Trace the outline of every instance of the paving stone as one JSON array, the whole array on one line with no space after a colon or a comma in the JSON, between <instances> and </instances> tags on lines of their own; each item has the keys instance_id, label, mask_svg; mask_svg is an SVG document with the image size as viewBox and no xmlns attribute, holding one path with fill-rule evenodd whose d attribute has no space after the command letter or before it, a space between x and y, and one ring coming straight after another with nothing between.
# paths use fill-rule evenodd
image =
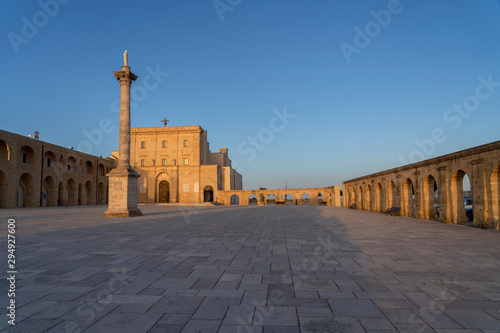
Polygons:
<instances>
[{"instance_id":1,"label":"paving stone","mask_svg":"<svg viewBox=\"0 0 500 333\"><path fill-rule=\"evenodd\" d=\"M345 299L328 299L328 303L329 303L333 313L335 316L346 317L354 317L359 318L372 317L383 317L383 315L380 311L371 300Z\"/></svg>"},{"instance_id":2,"label":"paving stone","mask_svg":"<svg viewBox=\"0 0 500 333\"><path fill-rule=\"evenodd\" d=\"M241 274L231 274L225 273L220 277L219 281L242 281L243 275Z\"/></svg>"},{"instance_id":3,"label":"paving stone","mask_svg":"<svg viewBox=\"0 0 500 333\"><path fill-rule=\"evenodd\" d=\"M446 310L443 312L465 328L470 329L500 329L500 320L490 315L483 311L471 309L466 310Z\"/></svg>"},{"instance_id":4,"label":"paving stone","mask_svg":"<svg viewBox=\"0 0 500 333\"><path fill-rule=\"evenodd\" d=\"M223 321L224 324L231 325L242 325L247 326L252 325L255 308L255 306L249 305L242 305L240 306L230 306Z\"/></svg>"},{"instance_id":5,"label":"paving stone","mask_svg":"<svg viewBox=\"0 0 500 333\"><path fill-rule=\"evenodd\" d=\"M395 323L394 325L398 331L403 332L408 332L435 333L436 331L431 328L427 325L423 323L424 324L417 324L399 323Z\"/></svg>"},{"instance_id":6,"label":"paving stone","mask_svg":"<svg viewBox=\"0 0 500 333\"><path fill-rule=\"evenodd\" d=\"M286 326L288 327L280 326L264 326L263 329L263 333L298 333L300 332L299 327L292 327Z\"/></svg>"},{"instance_id":7,"label":"paving stone","mask_svg":"<svg viewBox=\"0 0 500 333\"><path fill-rule=\"evenodd\" d=\"M222 306L204 305L200 305L192 317L194 319L205 319L222 320L227 312L228 306Z\"/></svg>"},{"instance_id":8,"label":"paving stone","mask_svg":"<svg viewBox=\"0 0 500 333\"><path fill-rule=\"evenodd\" d=\"M222 281L218 280L220 281L214 286L214 289L219 290L236 290L240 286L240 282L238 281Z\"/></svg>"},{"instance_id":9,"label":"paving stone","mask_svg":"<svg viewBox=\"0 0 500 333\"><path fill-rule=\"evenodd\" d=\"M462 329L463 327L440 310L422 309L417 312L420 318L422 318L428 325L434 329Z\"/></svg>"},{"instance_id":10,"label":"paving stone","mask_svg":"<svg viewBox=\"0 0 500 333\"><path fill-rule=\"evenodd\" d=\"M164 314L161 318L156 324L155 326L158 325L181 325L182 328L192 316L191 314Z\"/></svg>"},{"instance_id":11,"label":"paving stone","mask_svg":"<svg viewBox=\"0 0 500 333\"><path fill-rule=\"evenodd\" d=\"M84 331L87 333L98 333L102 332L113 333L135 333L148 332L151 327L161 318L161 314L149 314L117 313L111 313L98 321Z\"/></svg>"},{"instance_id":12,"label":"paving stone","mask_svg":"<svg viewBox=\"0 0 500 333\"><path fill-rule=\"evenodd\" d=\"M233 333L237 332L248 333L262 333L263 327L261 326L240 325L236 325L222 324L219 329L218 333Z\"/></svg>"},{"instance_id":13,"label":"paving stone","mask_svg":"<svg viewBox=\"0 0 500 333\"><path fill-rule=\"evenodd\" d=\"M144 304L148 304L155 303L161 299L162 298L161 296L143 295L132 295L112 294L104 300L98 302L113 303L125 303Z\"/></svg>"},{"instance_id":14,"label":"paving stone","mask_svg":"<svg viewBox=\"0 0 500 333\"><path fill-rule=\"evenodd\" d=\"M168 296L163 296L163 298L156 303L147 313L162 313L175 314L194 313L203 300L203 297L190 297Z\"/></svg>"},{"instance_id":15,"label":"paving stone","mask_svg":"<svg viewBox=\"0 0 500 333\"><path fill-rule=\"evenodd\" d=\"M244 274L244 275L241 281L242 284L259 284L261 283L263 278L262 274Z\"/></svg>"},{"instance_id":16,"label":"paving stone","mask_svg":"<svg viewBox=\"0 0 500 333\"><path fill-rule=\"evenodd\" d=\"M145 313L155 304L151 303L126 303L128 304L123 304L119 306L115 311L114 309L114 313Z\"/></svg>"},{"instance_id":17,"label":"paving stone","mask_svg":"<svg viewBox=\"0 0 500 333\"><path fill-rule=\"evenodd\" d=\"M258 306L255 310L254 316L253 325L261 325L266 326L266 325L289 326L298 326L298 320L296 311L296 307L271 307L273 306L262 307Z\"/></svg>"},{"instance_id":18,"label":"paving stone","mask_svg":"<svg viewBox=\"0 0 500 333\"><path fill-rule=\"evenodd\" d=\"M83 304L71 310L58 318L61 319L79 322L83 322L87 323L99 320L117 308L120 304L112 304L90 303L83 303Z\"/></svg>"},{"instance_id":19,"label":"paving stone","mask_svg":"<svg viewBox=\"0 0 500 333\"><path fill-rule=\"evenodd\" d=\"M458 329L449 329L445 328L439 329L439 328L435 330L438 333L498 333L498 330L496 330L492 332L487 332L490 330L481 330L483 331L477 330Z\"/></svg>"},{"instance_id":20,"label":"paving stone","mask_svg":"<svg viewBox=\"0 0 500 333\"><path fill-rule=\"evenodd\" d=\"M43 332L46 333L59 333L63 332L65 333L82 332L87 328L93 324L94 324L94 321L71 321L65 320L67 321L60 321L60 323L45 331Z\"/></svg>"},{"instance_id":21,"label":"paving stone","mask_svg":"<svg viewBox=\"0 0 500 333\"><path fill-rule=\"evenodd\" d=\"M184 326L185 325L155 325L154 327L150 329L147 333L180 333L182 330Z\"/></svg>"},{"instance_id":22,"label":"paving stone","mask_svg":"<svg viewBox=\"0 0 500 333\"><path fill-rule=\"evenodd\" d=\"M357 320L353 318L335 318L327 317L323 318L301 317L300 320L300 328L301 332L305 333L320 332L326 332L365 333L365 331Z\"/></svg>"},{"instance_id":23,"label":"paving stone","mask_svg":"<svg viewBox=\"0 0 500 333\"><path fill-rule=\"evenodd\" d=\"M333 315L330 308L326 307L297 307L297 312L299 317L326 317L333 316Z\"/></svg>"},{"instance_id":24,"label":"paving stone","mask_svg":"<svg viewBox=\"0 0 500 333\"><path fill-rule=\"evenodd\" d=\"M198 332L199 333L216 333L218 330L221 323L217 320L190 320L185 326L181 332L186 333Z\"/></svg>"},{"instance_id":25,"label":"paving stone","mask_svg":"<svg viewBox=\"0 0 500 333\"><path fill-rule=\"evenodd\" d=\"M59 302L61 303L57 303L50 307L42 311L35 314L35 315L31 316L31 318L36 319L55 319L74 309L82 304L81 302Z\"/></svg>"},{"instance_id":26,"label":"paving stone","mask_svg":"<svg viewBox=\"0 0 500 333\"><path fill-rule=\"evenodd\" d=\"M395 329L393 325L392 325L390 321L384 318L360 318L359 321L363 327L367 330L371 330L378 329L378 330L383 329Z\"/></svg>"},{"instance_id":27,"label":"paving stone","mask_svg":"<svg viewBox=\"0 0 500 333\"><path fill-rule=\"evenodd\" d=\"M265 290L246 290L244 294L242 301L241 299L241 304L248 305L252 305L256 306L258 305L262 306L266 305L267 301L267 297L268 293L267 289Z\"/></svg>"},{"instance_id":28,"label":"paving stone","mask_svg":"<svg viewBox=\"0 0 500 333\"><path fill-rule=\"evenodd\" d=\"M395 323L405 323L420 324L424 324L424 322L413 310L409 309L392 309L386 308L388 309L382 309L382 311L387 318L394 324Z\"/></svg>"}]
</instances>

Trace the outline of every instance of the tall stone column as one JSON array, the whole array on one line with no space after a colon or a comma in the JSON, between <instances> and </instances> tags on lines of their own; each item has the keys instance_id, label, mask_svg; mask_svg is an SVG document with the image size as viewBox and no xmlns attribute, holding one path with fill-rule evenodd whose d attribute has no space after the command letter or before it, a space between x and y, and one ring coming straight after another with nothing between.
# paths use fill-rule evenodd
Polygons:
<instances>
[{"instance_id":1,"label":"tall stone column","mask_svg":"<svg viewBox=\"0 0 500 333\"><path fill-rule=\"evenodd\" d=\"M117 71L113 72L115 77L119 81L121 90L120 101L119 145L119 151L118 166L107 174L109 182L109 201L108 208L104 214L104 217L125 217L140 216L143 214L137 206L138 188L138 179L139 175L130 165L130 87L133 81L137 80L137 76L131 72L128 64L127 51L124 52L124 66L121 67L121 71Z\"/></svg>"}]
</instances>

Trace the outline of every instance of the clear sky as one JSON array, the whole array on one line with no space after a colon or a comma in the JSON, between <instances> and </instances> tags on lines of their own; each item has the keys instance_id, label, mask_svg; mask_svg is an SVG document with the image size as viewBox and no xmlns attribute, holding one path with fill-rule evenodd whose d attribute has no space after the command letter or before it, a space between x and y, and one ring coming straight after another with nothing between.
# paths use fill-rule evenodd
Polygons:
<instances>
[{"instance_id":1,"label":"clear sky","mask_svg":"<svg viewBox=\"0 0 500 333\"><path fill-rule=\"evenodd\" d=\"M207 130L212 152L227 146L231 158L243 176L245 189L259 188L308 187L337 185L345 180L498 140L500 136L500 1L492 0L380 0L318 0L118 1L43 0L39 1L4 1L0 14L2 79L0 83L1 105L1 129L24 135L39 131L41 140L104 156L118 148L118 115L116 111L120 88L111 71L121 70L124 50L128 50L131 69L139 78L132 86L132 127L163 126L160 120L167 116L170 126L200 125Z\"/></svg>"}]
</instances>

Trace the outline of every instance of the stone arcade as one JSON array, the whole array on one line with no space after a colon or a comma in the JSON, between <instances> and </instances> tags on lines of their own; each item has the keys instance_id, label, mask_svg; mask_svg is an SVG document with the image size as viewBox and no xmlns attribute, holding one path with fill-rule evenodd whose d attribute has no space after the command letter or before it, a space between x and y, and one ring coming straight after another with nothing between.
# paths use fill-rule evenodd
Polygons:
<instances>
[{"instance_id":1,"label":"stone arcade","mask_svg":"<svg viewBox=\"0 0 500 333\"><path fill-rule=\"evenodd\" d=\"M468 222L465 213L463 189L463 180L466 174L470 178L473 206L473 226L500 229L500 141L491 143L397 168L388 170L343 182L345 208L356 203L356 209L381 212L392 206L397 206L401 208L401 215L410 216L421 219L438 219L442 222L461 224ZM437 195L440 213L438 218L434 210L435 195Z\"/></svg>"}]
</instances>

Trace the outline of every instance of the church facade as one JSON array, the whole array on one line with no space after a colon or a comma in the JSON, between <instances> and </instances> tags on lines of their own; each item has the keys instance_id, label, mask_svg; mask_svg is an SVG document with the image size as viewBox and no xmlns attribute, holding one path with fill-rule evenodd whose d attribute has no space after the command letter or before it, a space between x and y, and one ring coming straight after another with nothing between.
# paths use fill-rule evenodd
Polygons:
<instances>
[{"instance_id":1,"label":"church facade","mask_svg":"<svg viewBox=\"0 0 500 333\"><path fill-rule=\"evenodd\" d=\"M168 127L131 128L130 139L130 164L140 175L138 186L138 203L186 203L213 202L218 191L237 190L242 190L242 176L232 168L227 148L222 148L216 153L211 153L207 136L207 131L200 126L186 126ZM111 157L118 159L118 151L113 151Z\"/></svg>"}]
</instances>

